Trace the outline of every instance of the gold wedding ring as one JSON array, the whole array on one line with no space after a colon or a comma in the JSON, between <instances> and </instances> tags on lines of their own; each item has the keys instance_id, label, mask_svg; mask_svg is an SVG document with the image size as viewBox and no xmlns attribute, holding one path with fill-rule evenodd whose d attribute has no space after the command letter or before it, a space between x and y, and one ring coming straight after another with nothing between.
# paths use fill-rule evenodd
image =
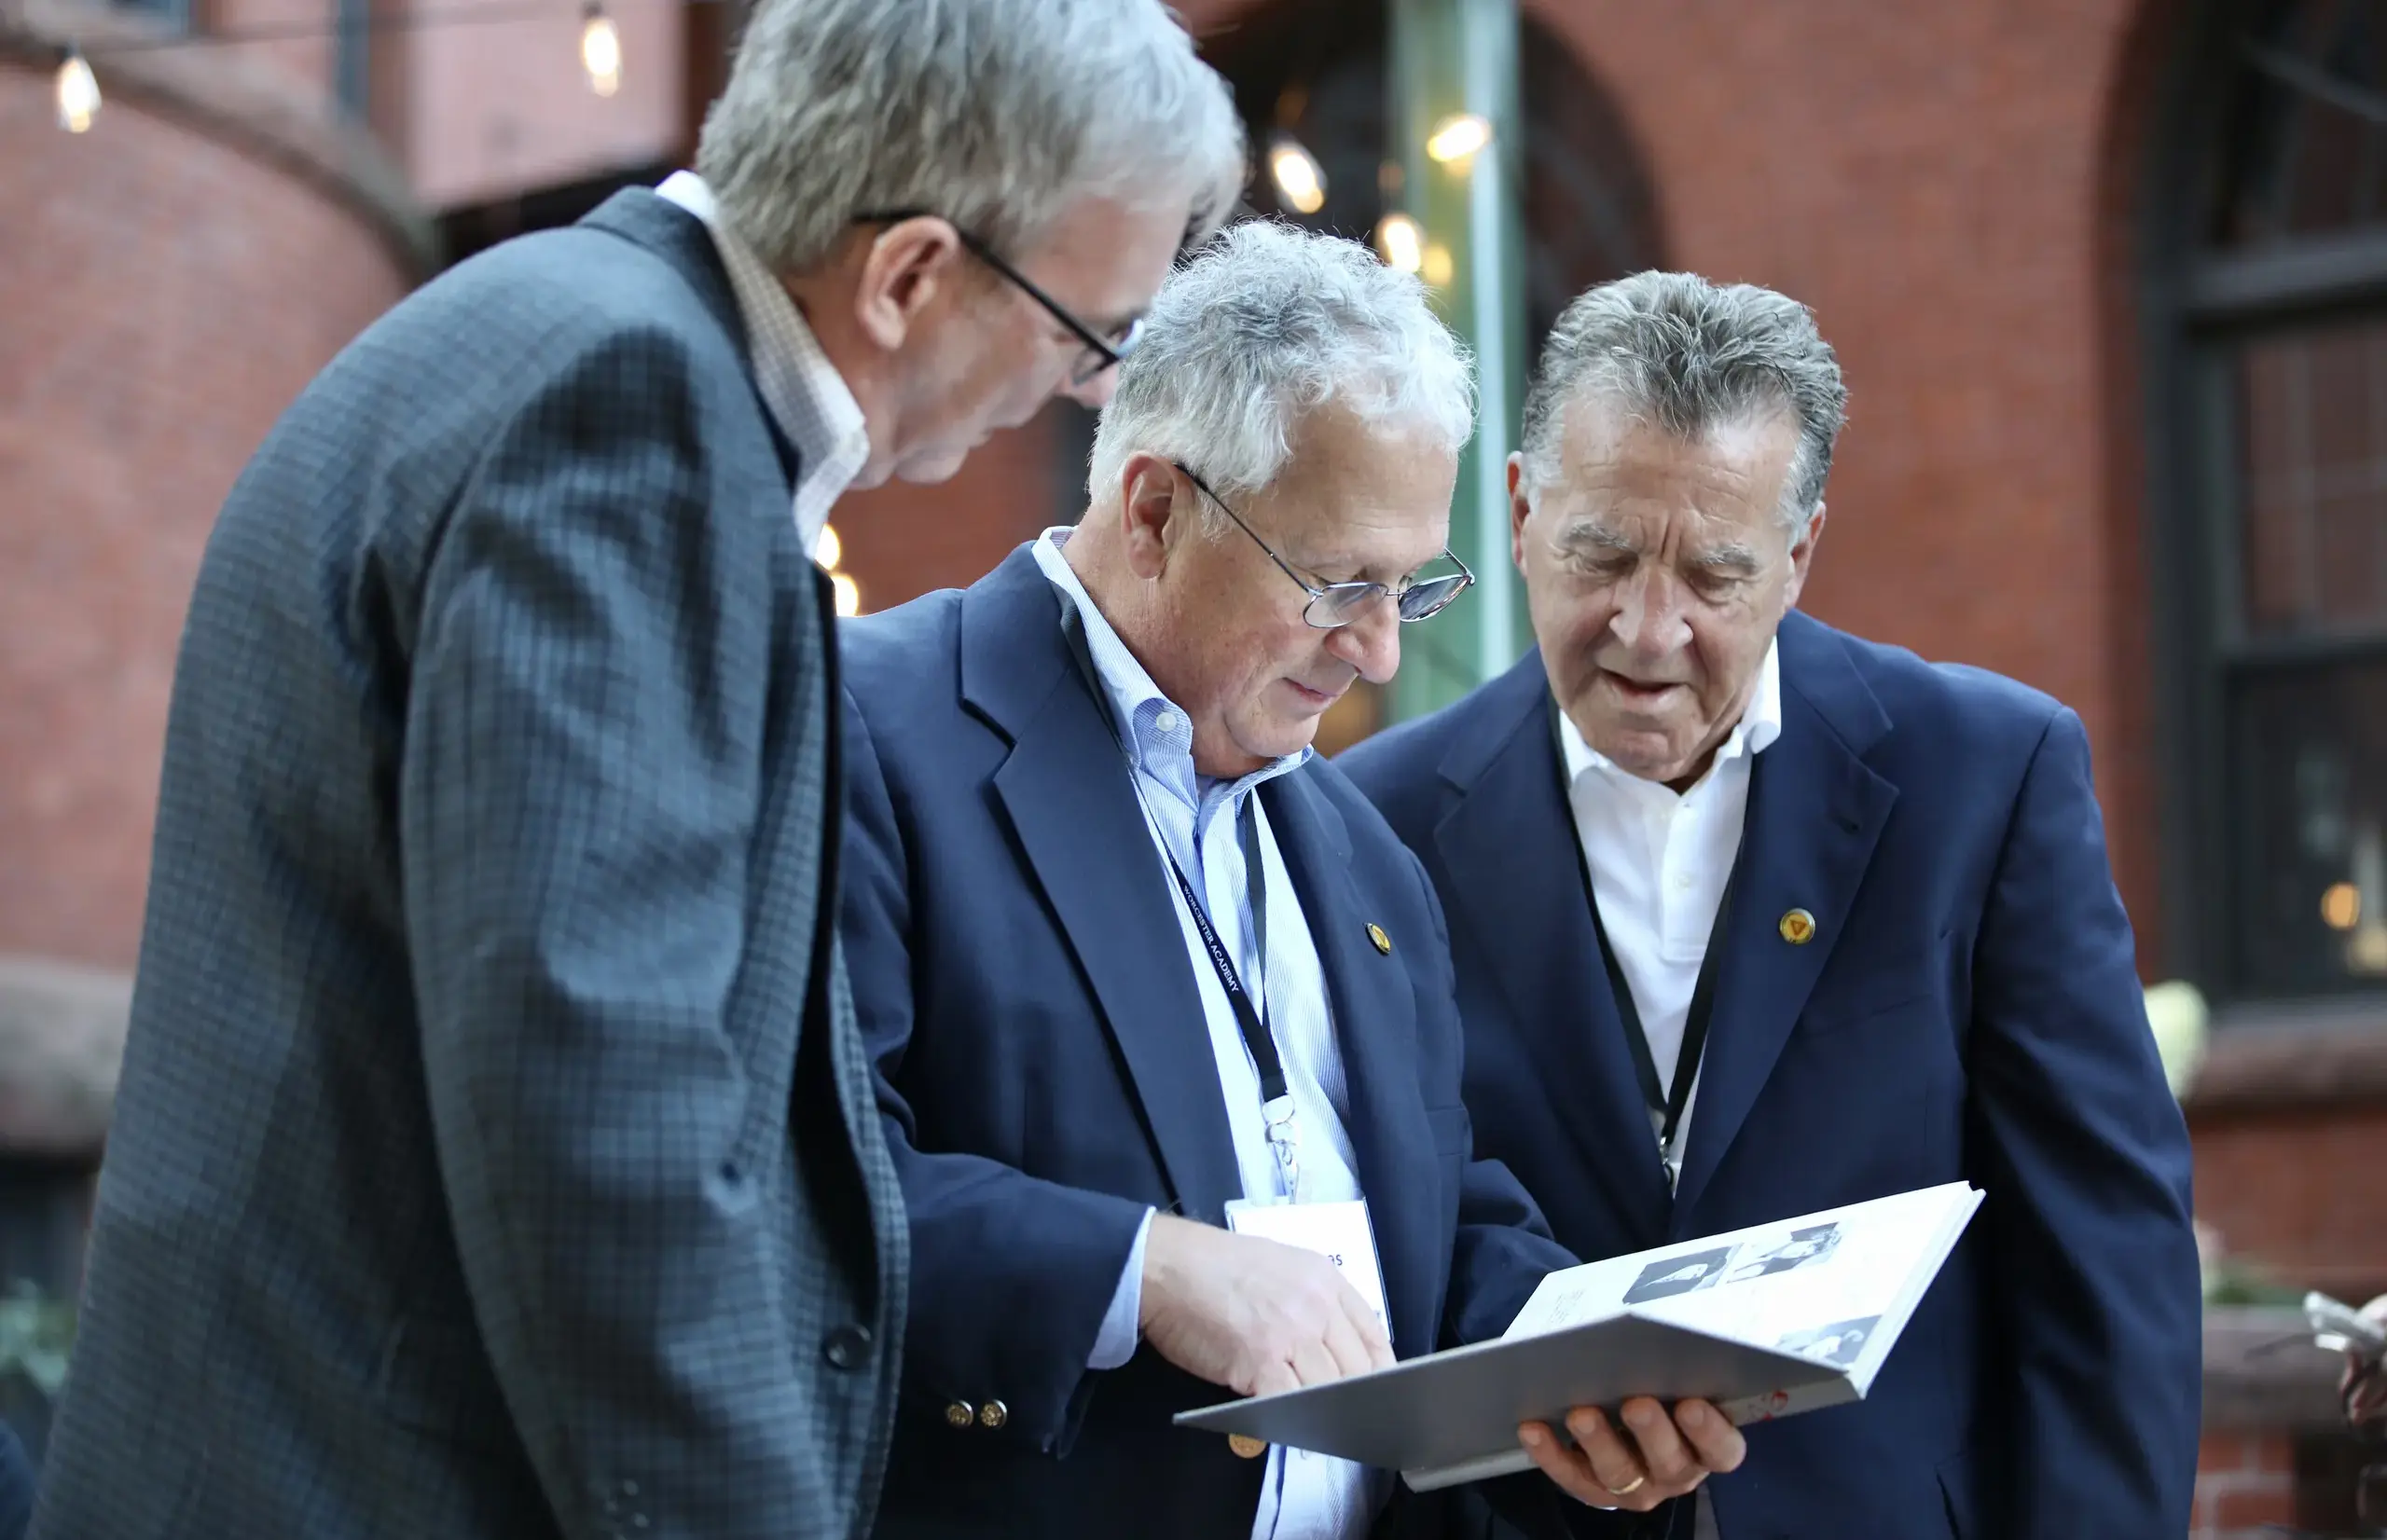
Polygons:
<instances>
[{"instance_id":1,"label":"gold wedding ring","mask_svg":"<svg viewBox=\"0 0 2387 1540\"><path fill-rule=\"evenodd\" d=\"M1622 1488L1606 1488L1612 1495L1620 1497L1631 1494L1644 1485L1648 1479L1645 1473L1636 1477L1629 1484Z\"/></svg>"}]
</instances>

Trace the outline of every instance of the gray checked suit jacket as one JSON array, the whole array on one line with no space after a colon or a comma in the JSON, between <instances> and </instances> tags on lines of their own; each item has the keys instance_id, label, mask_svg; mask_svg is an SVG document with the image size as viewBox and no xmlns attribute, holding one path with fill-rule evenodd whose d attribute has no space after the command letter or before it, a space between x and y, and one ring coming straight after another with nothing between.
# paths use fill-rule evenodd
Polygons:
<instances>
[{"instance_id":1,"label":"gray checked suit jacket","mask_svg":"<svg viewBox=\"0 0 2387 1540\"><path fill-rule=\"evenodd\" d=\"M115 1127L100 1179L80 1336L51 1443L35 1533L49 1540L635 1537L843 1537L869 1528L892 1414L908 1241L834 940L838 830L833 621L789 513L792 458L754 392L733 297L703 226L644 190L622 193L578 227L515 241L446 273L367 330L307 389L269 437L223 508L195 592L173 688L146 924Z\"/></svg>"}]
</instances>

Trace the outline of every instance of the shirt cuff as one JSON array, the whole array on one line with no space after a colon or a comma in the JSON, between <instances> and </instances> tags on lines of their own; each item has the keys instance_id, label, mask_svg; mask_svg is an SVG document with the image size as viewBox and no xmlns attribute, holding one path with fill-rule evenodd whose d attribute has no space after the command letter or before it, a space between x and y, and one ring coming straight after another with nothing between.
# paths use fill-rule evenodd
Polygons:
<instances>
[{"instance_id":1,"label":"shirt cuff","mask_svg":"<svg viewBox=\"0 0 2387 1540\"><path fill-rule=\"evenodd\" d=\"M1091 1370L1109 1370L1125 1364L1133 1355L1138 1341L1141 1281L1147 1240L1154 1211L1147 1207L1086 1364Z\"/></svg>"}]
</instances>

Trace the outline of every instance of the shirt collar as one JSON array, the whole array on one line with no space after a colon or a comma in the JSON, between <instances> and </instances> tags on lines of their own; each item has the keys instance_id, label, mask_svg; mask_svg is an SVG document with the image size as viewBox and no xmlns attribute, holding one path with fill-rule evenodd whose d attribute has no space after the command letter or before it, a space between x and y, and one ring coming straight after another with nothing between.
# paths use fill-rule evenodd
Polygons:
<instances>
[{"instance_id":1,"label":"shirt collar","mask_svg":"<svg viewBox=\"0 0 2387 1540\"><path fill-rule=\"evenodd\" d=\"M1749 705L1716 753L1714 763L1721 764L1745 753L1752 756L1769 747L1781 734L1782 713L1778 640L1771 641L1761 664ZM1559 713L1562 748L1569 784L1579 780L1589 769L1617 770L1612 762L1589 746L1575 723L1563 710Z\"/></svg>"},{"instance_id":2,"label":"shirt collar","mask_svg":"<svg viewBox=\"0 0 2387 1540\"><path fill-rule=\"evenodd\" d=\"M752 251L722 222L717 201L707 184L693 172L676 172L656 188L656 194L703 221L723 260L744 326L757 389L772 417L798 450L798 473L793 491L793 515L807 551L814 546L830 510L868 460L869 437L862 411L786 290Z\"/></svg>"},{"instance_id":3,"label":"shirt collar","mask_svg":"<svg viewBox=\"0 0 2387 1540\"><path fill-rule=\"evenodd\" d=\"M1036 541L1032 555L1047 580L1069 600L1079 616L1104 695L1138 770L1194 807L1206 812L1221 799L1233 805L1244 791L1305 764L1315 752L1309 745L1228 783L1206 783L1195 772L1192 755L1193 731L1190 716L1162 692L1102 613L1061 552L1073 529L1062 526L1045 529Z\"/></svg>"}]
</instances>

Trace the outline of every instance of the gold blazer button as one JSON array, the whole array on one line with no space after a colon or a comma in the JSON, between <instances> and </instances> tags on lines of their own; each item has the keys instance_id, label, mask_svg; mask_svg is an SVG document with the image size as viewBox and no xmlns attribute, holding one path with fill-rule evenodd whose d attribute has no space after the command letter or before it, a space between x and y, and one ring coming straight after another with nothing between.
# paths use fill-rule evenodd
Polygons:
<instances>
[{"instance_id":1,"label":"gold blazer button","mask_svg":"<svg viewBox=\"0 0 2387 1540\"><path fill-rule=\"evenodd\" d=\"M1264 1441L1248 1435L1235 1434L1229 1436L1228 1443L1231 1450L1236 1456L1247 1459L1255 1458L1263 1453L1267 1447Z\"/></svg>"},{"instance_id":2,"label":"gold blazer button","mask_svg":"<svg viewBox=\"0 0 2387 1540\"><path fill-rule=\"evenodd\" d=\"M1366 925L1366 932L1372 943L1379 954L1388 956L1392 949L1392 944L1387 933L1378 925L1373 922Z\"/></svg>"},{"instance_id":3,"label":"gold blazer button","mask_svg":"<svg viewBox=\"0 0 2387 1540\"><path fill-rule=\"evenodd\" d=\"M973 1425L976 1413L974 1409L967 1402L957 1400L948 1404L945 1410L945 1419L948 1425L956 1429L966 1429Z\"/></svg>"},{"instance_id":4,"label":"gold blazer button","mask_svg":"<svg viewBox=\"0 0 2387 1540\"><path fill-rule=\"evenodd\" d=\"M1802 945L1813 940L1816 928L1814 916L1804 908L1792 908L1783 914L1778 924L1779 933L1785 941L1794 945Z\"/></svg>"}]
</instances>

